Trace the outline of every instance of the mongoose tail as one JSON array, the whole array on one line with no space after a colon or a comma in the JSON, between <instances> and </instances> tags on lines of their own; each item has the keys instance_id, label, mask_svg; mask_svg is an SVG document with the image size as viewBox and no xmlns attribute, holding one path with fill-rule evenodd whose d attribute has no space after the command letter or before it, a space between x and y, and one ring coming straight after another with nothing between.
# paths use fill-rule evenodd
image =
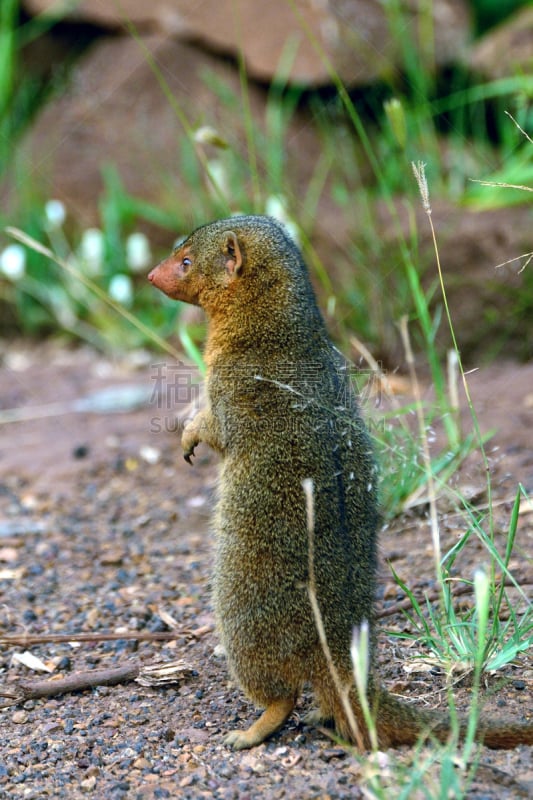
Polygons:
<instances>
[{"instance_id":1,"label":"mongoose tail","mask_svg":"<svg viewBox=\"0 0 533 800\"><path fill-rule=\"evenodd\" d=\"M403 745L415 745L419 740L427 737L443 742L450 737L453 727L448 714L432 710L425 711L409 704L380 687L369 691L369 702L375 722L378 744L381 749ZM511 749L520 744L533 745L533 722L516 722L505 718L489 719L481 717L474 736L475 740L492 749ZM332 700L335 704L334 716L335 726L342 738L357 744L347 718L340 698ZM355 688L350 691L350 702L365 746L370 747L371 743ZM463 716L458 719L459 729L459 738L463 740L467 734L468 722Z\"/></svg>"}]
</instances>

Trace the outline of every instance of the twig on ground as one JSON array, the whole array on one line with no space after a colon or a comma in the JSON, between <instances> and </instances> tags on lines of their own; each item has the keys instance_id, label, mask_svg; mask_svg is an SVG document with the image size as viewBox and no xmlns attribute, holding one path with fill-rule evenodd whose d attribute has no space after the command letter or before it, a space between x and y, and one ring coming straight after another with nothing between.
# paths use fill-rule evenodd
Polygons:
<instances>
[{"instance_id":1,"label":"twig on ground","mask_svg":"<svg viewBox=\"0 0 533 800\"><path fill-rule=\"evenodd\" d=\"M39 680L20 680L8 687L0 687L0 703L0 707L6 707L23 703L28 700L54 696L100 686L109 686L136 680L144 686L156 686L165 683L173 683L180 682L194 674L192 668L182 660L173 662L158 662L150 664L143 664L137 661L128 662L118 667L78 672L63 678Z\"/></svg>"},{"instance_id":2,"label":"twig on ground","mask_svg":"<svg viewBox=\"0 0 533 800\"><path fill-rule=\"evenodd\" d=\"M198 639L212 630L212 626L206 625L195 629L186 628L179 630L160 632L134 632L130 631L120 632L76 632L65 634L8 634L0 636L0 645L15 645L25 647L33 645L55 643L86 642L96 642L126 640L139 641L171 641L183 636Z\"/></svg>"}]
</instances>

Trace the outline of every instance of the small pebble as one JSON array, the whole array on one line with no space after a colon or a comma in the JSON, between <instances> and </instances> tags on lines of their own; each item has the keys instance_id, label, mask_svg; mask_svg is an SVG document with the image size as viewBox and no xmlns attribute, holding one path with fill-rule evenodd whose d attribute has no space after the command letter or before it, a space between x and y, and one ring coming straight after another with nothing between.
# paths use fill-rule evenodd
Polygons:
<instances>
[{"instance_id":1,"label":"small pebble","mask_svg":"<svg viewBox=\"0 0 533 800\"><path fill-rule=\"evenodd\" d=\"M103 566L121 566L125 557L125 552L121 549L110 549L100 555L100 564Z\"/></svg>"},{"instance_id":2,"label":"small pebble","mask_svg":"<svg viewBox=\"0 0 533 800\"><path fill-rule=\"evenodd\" d=\"M387 583L383 591L383 600L392 600L397 598L401 594L401 590L396 583Z\"/></svg>"},{"instance_id":3,"label":"small pebble","mask_svg":"<svg viewBox=\"0 0 533 800\"><path fill-rule=\"evenodd\" d=\"M84 792L88 793L94 791L96 784L96 777L93 775L83 780L80 784L80 789Z\"/></svg>"},{"instance_id":4,"label":"small pebble","mask_svg":"<svg viewBox=\"0 0 533 800\"><path fill-rule=\"evenodd\" d=\"M73 458L79 460L86 458L90 452L90 448L88 444L80 444L75 447L72 452Z\"/></svg>"},{"instance_id":5,"label":"small pebble","mask_svg":"<svg viewBox=\"0 0 533 800\"><path fill-rule=\"evenodd\" d=\"M28 720L28 713L24 710L16 710L12 715L11 719L13 723L18 724L25 724Z\"/></svg>"},{"instance_id":6,"label":"small pebble","mask_svg":"<svg viewBox=\"0 0 533 800\"><path fill-rule=\"evenodd\" d=\"M151 763L146 759L147 758L141 757L135 760L132 765L135 769L143 770L152 768L151 767Z\"/></svg>"},{"instance_id":7,"label":"small pebble","mask_svg":"<svg viewBox=\"0 0 533 800\"><path fill-rule=\"evenodd\" d=\"M86 774L87 778L92 777L97 777L100 773L100 768L94 765L89 767L86 771Z\"/></svg>"},{"instance_id":8,"label":"small pebble","mask_svg":"<svg viewBox=\"0 0 533 800\"><path fill-rule=\"evenodd\" d=\"M324 760L329 762L334 759L343 759L347 756L347 751L341 748L329 748L331 749L324 750L320 753L320 757Z\"/></svg>"},{"instance_id":9,"label":"small pebble","mask_svg":"<svg viewBox=\"0 0 533 800\"><path fill-rule=\"evenodd\" d=\"M43 735L47 735L58 732L63 729L60 723L56 721L49 723L45 724L41 727L41 731Z\"/></svg>"},{"instance_id":10,"label":"small pebble","mask_svg":"<svg viewBox=\"0 0 533 800\"><path fill-rule=\"evenodd\" d=\"M141 458L149 464L157 464L161 456L161 452L156 448L146 445L145 445L140 448L139 454Z\"/></svg>"}]
</instances>

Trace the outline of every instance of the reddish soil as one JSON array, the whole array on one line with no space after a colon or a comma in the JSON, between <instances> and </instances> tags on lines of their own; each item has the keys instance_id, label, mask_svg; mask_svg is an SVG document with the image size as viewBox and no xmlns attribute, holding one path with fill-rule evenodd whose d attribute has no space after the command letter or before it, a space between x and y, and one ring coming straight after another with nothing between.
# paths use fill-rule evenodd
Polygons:
<instances>
[{"instance_id":1,"label":"reddish soil","mask_svg":"<svg viewBox=\"0 0 533 800\"><path fill-rule=\"evenodd\" d=\"M0 619L3 635L116 631L165 631L165 612L177 621L176 637L172 642L104 642L33 645L30 650L53 670L50 678L74 671L114 666L134 657L144 662L184 659L193 667L194 676L178 687L146 688L134 683L73 693L5 708L0 715L0 797L21 798L220 798L359 798L370 761L362 761L301 719L311 700L306 695L288 724L270 741L249 752L232 753L223 746L225 731L247 724L257 713L229 678L223 656L218 655L209 590L212 548L209 520L217 460L201 447L193 469L183 461L176 432L157 432L172 415L151 405L126 413L68 413L68 404L94 391L119 385L144 387L148 396L153 388L151 355L113 362L88 350L12 345L5 351L0 374L0 409L33 409L34 419L0 424ZM493 481L496 537L502 549L518 481L533 492L533 365L496 364L468 377L482 430L498 429L488 447ZM378 611L402 599L387 562L418 592L431 591L434 579L430 533L424 507L392 521L382 532ZM392 638L386 632L409 629L403 615L381 617L378 667L385 685L427 707L446 707L445 678L440 670L414 671L422 648ZM505 753L478 748L481 766L466 796L480 800L528 797L533 791L532 748L520 747ZM515 664L486 679L486 712L521 717L531 711L532 661L526 653ZM532 585L533 508L523 502L512 567L526 595ZM472 455L453 480L483 507L487 502L482 462ZM20 678L46 678L11 659L25 648L3 644L1 649L0 680L5 688ZM466 524L444 497L439 505L443 547L450 547L464 532ZM468 578L487 555L474 536L456 563L456 573ZM428 747L419 754L410 749L382 754L378 769L386 776L392 757L417 766L432 753ZM458 709L467 709L470 688L459 681L454 689ZM64 403L54 416L43 416L46 403ZM517 592L511 598L517 613L525 606ZM439 764L431 768L436 787ZM459 601L470 604L470 594Z\"/></svg>"}]
</instances>

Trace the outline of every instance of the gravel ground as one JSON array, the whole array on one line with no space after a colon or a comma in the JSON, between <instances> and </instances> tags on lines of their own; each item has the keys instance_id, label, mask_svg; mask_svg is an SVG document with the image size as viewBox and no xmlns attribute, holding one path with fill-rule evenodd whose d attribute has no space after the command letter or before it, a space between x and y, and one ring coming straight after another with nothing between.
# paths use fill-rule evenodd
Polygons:
<instances>
[{"instance_id":1,"label":"gravel ground","mask_svg":"<svg viewBox=\"0 0 533 800\"><path fill-rule=\"evenodd\" d=\"M366 798L362 788L372 762L359 760L322 732L309 728L300 720L312 700L305 695L286 727L268 742L248 752L232 753L222 745L225 731L244 726L258 714L231 681L215 634L210 599L212 547L209 519L216 469L215 459L202 449L192 469L182 460L175 433L155 433L153 406L121 414L60 413L0 426L0 634L73 634L73 642L40 644L27 648L51 671L49 675L29 669L14 658L25 647L1 644L0 683L10 689L21 679L57 678L78 671L118 666L130 660L144 662L185 660L193 672L182 684L151 688L132 682L26 702L0 711L0 797L11 798L240 798ZM150 357L112 363L86 350L71 351L50 346L35 348L19 345L5 353L0 371L0 408L33 408L51 402L67 403L92 391L118 384L150 387ZM503 537L517 479L533 491L533 404L531 394L533 368L501 364L475 378L471 385L480 398L482 426L501 429L493 444L495 488ZM431 591L433 576L429 532L423 514L397 519L381 536L380 610L401 598L389 575L388 559L409 584ZM387 686L427 707L447 706L442 674L407 670L418 650L389 637L386 632L406 628L405 620L398 614L380 619L379 670ZM527 797L533 790L532 748L520 747L507 753L478 748L481 766L467 796L481 800ZM518 716L531 709L532 665L527 655L487 683L487 712ZM527 590L531 582L533 514L523 510L513 565ZM165 632L174 620L176 637L167 642L97 641L99 632ZM416 754L410 748L381 754L376 768L386 776L392 759L419 766L429 749ZM459 482L476 490L484 486L480 466L472 462L459 474ZM448 545L461 534L461 521L443 509L442 532ZM474 541L458 567L467 576L484 555L481 547ZM457 685L456 700L460 710L468 705L468 688ZM75 644L75 632L93 633L96 640Z\"/></svg>"}]
</instances>

